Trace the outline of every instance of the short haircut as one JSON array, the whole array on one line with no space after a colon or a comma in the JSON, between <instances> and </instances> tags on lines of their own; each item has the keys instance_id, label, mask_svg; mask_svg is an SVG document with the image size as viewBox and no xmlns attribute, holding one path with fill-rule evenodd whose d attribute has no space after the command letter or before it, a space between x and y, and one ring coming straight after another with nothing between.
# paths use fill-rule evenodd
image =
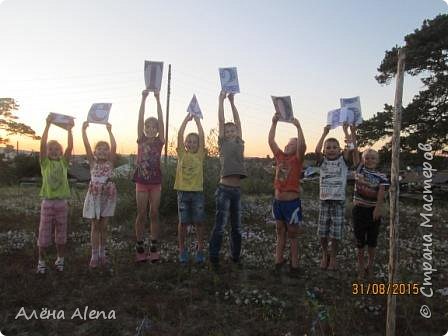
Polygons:
<instances>
[{"instance_id":1,"label":"short haircut","mask_svg":"<svg viewBox=\"0 0 448 336\"><path fill-rule=\"evenodd\" d=\"M224 125L224 127L230 127L231 126L236 127L236 124L233 122L226 122Z\"/></svg>"},{"instance_id":2,"label":"short haircut","mask_svg":"<svg viewBox=\"0 0 448 336\"><path fill-rule=\"evenodd\" d=\"M337 146L341 147L340 146L339 141L335 138L330 138L326 139L324 143L324 148L328 142L333 142L337 144Z\"/></svg>"},{"instance_id":3,"label":"short haircut","mask_svg":"<svg viewBox=\"0 0 448 336\"><path fill-rule=\"evenodd\" d=\"M193 133L189 133L185 138L186 140L190 137L196 137L196 138L199 144L199 135L197 133L191 132Z\"/></svg>"},{"instance_id":4,"label":"short haircut","mask_svg":"<svg viewBox=\"0 0 448 336\"><path fill-rule=\"evenodd\" d=\"M374 154L378 159L379 157L379 153L375 150L371 148L369 148L364 151L363 151L362 155L362 159L365 159L366 155L370 153Z\"/></svg>"},{"instance_id":5,"label":"short haircut","mask_svg":"<svg viewBox=\"0 0 448 336\"><path fill-rule=\"evenodd\" d=\"M144 124L150 123L154 123L158 124L158 119L154 117L149 117L145 120Z\"/></svg>"}]
</instances>

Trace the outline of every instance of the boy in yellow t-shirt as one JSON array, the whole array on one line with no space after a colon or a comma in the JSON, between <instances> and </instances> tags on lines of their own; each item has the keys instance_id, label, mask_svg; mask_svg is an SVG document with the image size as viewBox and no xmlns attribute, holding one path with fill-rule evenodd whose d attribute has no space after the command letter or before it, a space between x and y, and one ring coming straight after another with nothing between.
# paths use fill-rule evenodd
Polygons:
<instances>
[{"instance_id":1,"label":"boy in yellow t-shirt","mask_svg":"<svg viewBox=\"0 0 448 336\"><path fill-rule=\"evenodd\" d=\"M187 263L189 258L188 251L185 245L185 241L187 233L187 225L194 224L196 228L197 238L197 248L195 260L198 263L204 263L203 244L204 201L203 188L203 171L204 149L204 132L199 117L188 114L182 123L178 133L178 143L177 147L178 159L174 189L177 189L179 225L178 226L179 251L179 261L182 263ZM187 123L194 119L198 129L198 133L191 133L187 135L184 143L184 133Z\"/></svg>"}]
</instances>

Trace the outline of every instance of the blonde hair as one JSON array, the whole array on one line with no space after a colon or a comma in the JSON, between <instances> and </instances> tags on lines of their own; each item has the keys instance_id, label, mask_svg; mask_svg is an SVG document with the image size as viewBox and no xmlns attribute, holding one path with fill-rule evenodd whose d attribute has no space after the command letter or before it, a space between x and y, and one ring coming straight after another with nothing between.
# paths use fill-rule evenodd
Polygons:
<instances>
[{"instance_id":1,"label":"blonde hair","mask_svg":"<svg viewBox=\"0 0 448 336\"><path fill-rule=\"evenodd\" d=\"M61 144L57 141L55 140L51 140L47 142L47 148L51 145L57 145L59 148L62 154L63 152L63 148Z\"/></svg>"},{"instance_id":2,"label":"blonde hair","mask_svg":"<svg viewBox=\"0 0 448 336\"><path fill-rule=\"evenodd\" d=\"M365 150L362 154L362 159L364 160L368 153L371 153L375 155L377 159L378 157L379 159L379 153L375 150L371 148L369 148Z\"/></svg>"}]
</instances>

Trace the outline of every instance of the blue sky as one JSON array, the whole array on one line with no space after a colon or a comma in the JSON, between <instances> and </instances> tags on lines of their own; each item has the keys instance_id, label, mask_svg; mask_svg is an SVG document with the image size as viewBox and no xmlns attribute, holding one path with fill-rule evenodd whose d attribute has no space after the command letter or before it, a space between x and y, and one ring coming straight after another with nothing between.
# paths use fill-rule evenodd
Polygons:
<instances>
[{"instance_id":1,"label":"blue sky","mask_svg":"<svg viewBox=\"0 0 448 336\"><path fill-rule=\"evenodd\" d=\"M141 91L144 87L143 64L145 59L165 62L162 94L162 101L165 109L168 64L172 64L172 86L169 139L173 138L183 118L192 95L196 94L204 115L203 123L206 132L217 125L217 98L220 90L218 67L237 66L241 91L235 99L240 111L247 156L262 156L269 154L267 136L274 109L269 95L291 95L295 114L302 124L309 151L313 150L325 123L327 111L338 107L340 97L360 96L365 120L382 109L383 103L393 103L395 85L381 86L373 79L386 50L403 43L403 37L422 25L423 20L447 12L448 6L443 0L413 1L225 1L194 1L102 0L98 1L34 0L5 0L0 3L0 40L2 44L0 68L0 97L15 97L21 105L18 116L38 132L42 132L48 111L76 116L75 153L83 153L80 126L93 102L113 102L110 120L122 153L135 152L136 124ZM404 103L408 102L421 86L418 80L405 76ZM278 132L278 141L281 146L295 133L292 125L280 124ZM103 139L107 134L104 127L95 125L90 128L92 141ZM21 147L37 148L39 144L20 137ZM147 107L148 115L155 115L154 99L150 96ZM63 130L51 129L51 137L59 139L65 136ZM338 128L333 135L342 139L342 131ZM228 107L225 116L232 116Z\"/></svg>"}]
</instances>

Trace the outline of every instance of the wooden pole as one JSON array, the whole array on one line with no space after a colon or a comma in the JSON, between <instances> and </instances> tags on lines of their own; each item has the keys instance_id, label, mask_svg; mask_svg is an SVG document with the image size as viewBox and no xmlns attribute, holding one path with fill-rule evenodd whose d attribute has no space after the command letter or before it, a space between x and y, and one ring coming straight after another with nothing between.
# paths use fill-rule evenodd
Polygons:
<instances>
[{"instance_id":1,"label":"wooden pole","mask_svg":"<svg viewBox=\"0 0 448 336\"><path fill-rule=\"evenodd\" d=\"M169 109L170 97L171 89L170 91L171 77L171 64L169 64L168 75L167 93L166 112L166 121L165 140L165 156L164 161L165 167L167 164L168 153L169 139L168 135L169 117Z\"/></svg>"},{"instance_id":2,"label":"wooden pole","mask_svg":"<svg viewBox=\"0 0 448 336\"><path fill-rule=\"evenodd\" d=\"M390 213L389 252L388 279L391 289L393 283L397 283L398 250L399 216L399 160L400 142L401 120L402 104L405 58L405 53L404 49L398 49L398 55L397 74L394 107L394 126L392 140L391 184L390 189ZM394 336L396 328L396 296L388 292L387 309L386 336Z\"/></svg>"}]
</instances>

